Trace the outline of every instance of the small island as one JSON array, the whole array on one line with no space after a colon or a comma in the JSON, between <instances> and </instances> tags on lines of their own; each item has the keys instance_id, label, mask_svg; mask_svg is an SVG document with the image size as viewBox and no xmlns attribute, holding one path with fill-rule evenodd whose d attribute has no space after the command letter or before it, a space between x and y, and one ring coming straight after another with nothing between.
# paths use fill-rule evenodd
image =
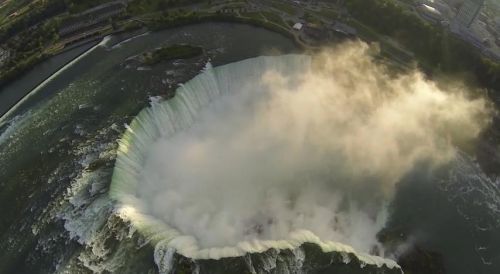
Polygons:
<instances>
[{"instance_id":1,"label":"small island","mask_svg":"<svg viewBox=\"0 0 500 274\"><path fill-rule=\"evenodd\" d=\"M163 61L168 61L178 59L187 59L195 57L203 54L203 48L196 46L182 44L178 45L174 45L162 47L142 54L141 59L142 63L149 65L154 65Z\"/></svg>"}]
</instances>

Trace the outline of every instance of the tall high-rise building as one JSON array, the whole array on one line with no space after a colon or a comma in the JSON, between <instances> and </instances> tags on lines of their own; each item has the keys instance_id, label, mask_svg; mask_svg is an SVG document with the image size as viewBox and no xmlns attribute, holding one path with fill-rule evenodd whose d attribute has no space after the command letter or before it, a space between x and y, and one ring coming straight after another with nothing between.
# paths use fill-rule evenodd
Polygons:
<instances>
[{"instance_id":1,"label":"tall high-rise building","mask_svg":"<svg viewBox=\"0 0 500 274\"><path fill-rule=\"evenodd\" d=\"M465 0L462 4L457 14L456 19L460 25L467 27L470 27L479 13L484 4L485 0Z\"/></svg>"}]
</instances>

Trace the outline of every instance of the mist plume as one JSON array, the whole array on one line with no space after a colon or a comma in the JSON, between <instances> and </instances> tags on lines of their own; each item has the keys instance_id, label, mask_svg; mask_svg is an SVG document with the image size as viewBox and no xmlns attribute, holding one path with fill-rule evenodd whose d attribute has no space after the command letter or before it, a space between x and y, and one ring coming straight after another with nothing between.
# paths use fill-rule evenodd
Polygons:
<instances>
[{"instance_id":1,"label":"mist plume","mask_svg":"<svg viewBox=\"0 0 500 274\"><path fill-rule=\"evenodd\" d=\"M458 145L473 142L489 120L489 107L486 100L479 98L471 99L466 91L455 87L445 91L416 70L392 76L372 58L372 48L362 42L351 42L306 58L301 67L287 61L298 57L293 55L248 62L244 61L233 66L230 78L224 75L228 70L214 72L213 82L209 75L181 89L192 91L192 95L180 98L176 104L186 104L185 111L177 111L173 105L166 107L155 106L150 110L152 123L159 128L166 126L160 121L189 120L171 113L197 112L194 122L172 134L159 134L145 149L138 177L136 196L141 205L141 210L184 234L193 237L198 248L225 247L256 240L286 240L296 231L310 231L322 239L345 243L363 252L372 252L377 245L376 234L385 224L386 205L391 199L398 180L422 162L437 168L453 159ZM198 87L230 89L202 107L191 107L188 101L204 102Z\"/></svg>"}]
</instances>

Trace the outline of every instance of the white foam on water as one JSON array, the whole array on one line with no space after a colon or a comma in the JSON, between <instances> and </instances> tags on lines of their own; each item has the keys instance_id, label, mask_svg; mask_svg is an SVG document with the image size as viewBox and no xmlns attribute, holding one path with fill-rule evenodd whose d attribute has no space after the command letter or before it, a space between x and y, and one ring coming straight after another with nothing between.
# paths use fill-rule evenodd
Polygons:
<instances>
[{"instance_id":1,"label":"white foam on water","mask_svg":"<svg viewBox=\"0 0 500 274\"><path fill-rule=\"evenodd\" d=\"M5 124L8 124L5 129L1 132L0 133L0 145L9 140L14 132L16 131L18 127L22 125L22 124L30 114L31 112L29 111L21 115L18 115L14 117L10 120L9 121L5 121Z\"/></svg>"},{"instance_id":2,"label":"white foam on water","mask_svg":"<svg viewBox=\"0 0 500 274\"><path fill-rule=\"evenodd\" d=\"M398 267L394 261L362 253L357 253L351 246L331 241L322 242L312 231L302 230L292 231L286 240L261 240L243 241L234 246L211 248L203 248L199 247L196 239L191 236L183 235L160 220L136 210L141 207L136 198L129 194L134 192L135 183L131 182L133 175L126 180L120 182L119 186L113 183L112 196L119 199L125 206L118 209L118 214L129 221L150 239L157 243L155 257L158 265L168 273L173 249L184 256L197 259L216 259L241 256L247 253L263 252L271 248L296 250L301 245L306 242L318 244L324 252L336 252L348 254L357 254L358 258L367 264L373 264L379 266ZM153 115L142 113L135 121L140 121L127 126L128 135L132 139L139 140L144 145L148 145L160 129L149 128L155 124L148 124L146 119L153 118L157 124L164 124L157 115ZM128 152L126 159L122 157L118 158L113 181L115 183L119 176L128 176L132 173L140 172L136 168L130 169L131 160L141 162L140 150L128 151L127 138L122 139L119 154ZM222 82L216 82L205 75L214 75L214 68L208 63L200 78L205 78L212 91L215 91ZM309 56L288 57L288 61L299 63L302 65L295 64L291 67L308 66ZM162 103L153 97L151 101L151 111L163 111ZM213 92L210 98L196 97L199 102L208 103L219 95ZM267 59L255 59L255 62L264 64L274 62L273 58ZM170 128L161 129L172 133L186 126L177 123L178 129ZM184 90L192 89L192 86L181 85L179 89ZM183 122L192 121L193 118L185 117ZM120 173L121 168L128 168L126 173ZM286 63L281 64L282 68L289 67ZM181 98L181 93L175 98ZM125 166L123 161L129 162ZM148 132L147 136L143 135Z\"/></svg>"},{"instance_id":3,"label":"white foam on water","mask_svg":"<svg viewBox=\"0 0 500 274\"><path fill-rule=\"evenodd\" d=\"M449 201L455 205L457 211L471 227L477 239L483 238L482 242L477 242L475 249L477 254L484 265L491 265L495 252L497 244L491 241L483 241L489 238L491 233L496 233L500 228L500 187L500 178L492 178L486 174L475 160L465 153L459 153L456 158L449 173L449 179L444 181L440 185L441 189L446 192Z\"/></svg>"}]
</instances>

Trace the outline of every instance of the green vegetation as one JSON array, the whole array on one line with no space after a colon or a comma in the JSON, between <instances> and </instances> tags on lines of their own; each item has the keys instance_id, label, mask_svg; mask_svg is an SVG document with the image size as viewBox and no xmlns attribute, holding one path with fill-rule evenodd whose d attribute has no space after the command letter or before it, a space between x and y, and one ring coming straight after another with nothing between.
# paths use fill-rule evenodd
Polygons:
<instances>
[{"instance_id":1,"label":"green vegetation","mask_svg":"<svg viewBox=\"0 0 500 274\"><path fill-rule=\"evenodd\" d=\"M146 26L151 30L155 31L183 25L193 24L205 22L230 22L243 23L251 25L263 27L279 33L292 39L295 41L293 34L290 33L289 28L273 22L263 20L259 17L248 17L238 16L234 14L212 13L197 13L191 12L191 13L163 16L155 18L147 22Z\"/></svg>"},{"instance_id":2,"label":"green vegetation","mask_svg":"<svg viewBox=\"0 0 500 274\"><path fill-rule=\"evenodd\" d=\"M134 15L139 15L147 13L153 13L171 8L180 7L193 4L197 4L207 2L204 0L132 0L128 6L128 10L129 14Z\"/></svg>"},{"instance_id":3,"label":"green vegetation","mask_svg":"<svg viewBox=\"0 0 500 274\"><path fill-rule=\"evenodd\" d=\"M265 19L261 13L259 12L248 12L244 13L241 13L241 16L248 18L250 18L256 20L263 20Z\"/></svg>"},{"instance_id":4,"label":"green vegetation","mask_svg":"<svg viewBox=\"0 0 500 274\"><path fill-rule=\"evenodd\" d=\"M269 1L269 4L273 7L277 9L285 12L291 15L297 15L298 12L296 8L292 5L286 2L274 1Z\"/></svg>"},{"instance_id":5,"label":"green vegetation","mask_svg":"<svg viewBox=\"0 0 500 274\"><path fill-rule=\"evenodd\" d=\"M280 16L275 13L271 12L262 12L261 14L270 22L272 22L279 25L285 27L283 28L287 28L288 26L288 24L282 20L281 16Z\"/></svg>"},{"instance_id":6,"label":"green vegetation","mask_svg":"<svg viewBox=\"0 0 500 274\"><path fill-rule=\"evenodd\" d=\"M12 50L13 57L9 59L2 70L0 70L0 86L11 80L12 80L27 69L32 67L48 56L44 53L44 49L49 45L54 43L58 39L57 30L57 23L55 20L51 20L34 29L29 29L25 31L20 35L15 38L8 40L6 44L7 48L16 50Z\"/></svg>"},{"instance_id":7,"label":"green vegetation","mask_svg":"<svg viewBox=\"0 0 500 274\"><path fill-rule=\"evenodd\" d=\"M163 61L173 60L178 59L186 59L198 56L203 53L203 49L200 47L188 45L175 45L167 47L163 47L150 52L144 54L144 63L148 65L153 65Z\"/></svg>"},{"instance_id":8,"label":"green vegetation","mask_svg":"<svg viewBox=\"0 0 500 274\"><path fill-rule=\"evenodd\" d=\"M336 10L324 8L320 10L322 11L317 12L320 14L320 15L331 20L336 18L340 15L339 14Z\"/></svg>"},{"instance_id":9,"label":"green vegetation","mask_svg":"<svg viewBox=\"0 0 500 274\"><path fill-rule=\"evenodd\" d=\"M128 32L126 31L131 31L139 29L141 29L143 26L140 22L136 21L126 21L125 23L120 25L123 29L123 31Z\"/></svg>"},{"instance_id":10,"label":"green vegetation","mask_svg":"<svg viewBox=\"0 0 500 274\"><path fill-rule=\"evenodd\" d=\"M27 5L33 0L21 0L15 1L9 0L11 1L5 1L1 4L0 5L0 23L4 23L8 17L9 16L16 12L21 13L27 8Z\"/></svg>"},{"instance_id":11,"label":"green vegetation","mask_svg":"<svg viewBox=\"0 0 500 274\"><path fill-rule=\"evenodd\" d=\"M0 86L13 79L42 60L47 57L44 53L46 47L53 44L58 38L58 21L53 17L65 10L65 4L63 0L15 1L11 0L0 7L0 15L7 13L11 15L4 19L0 27L0 43L2 47L9 50L11 56L0 71Z\"/></svg>"},{"instance_id":12,"label":"green vegetation","mask_svg":"<svg viewBox=\"0 0 500 274\"><path fill-rule=\"evenodd\" d=\"M109 0L84 0L86 1L78 0L65 0L66 6L69 12L72 13L79 13L96 6L111 1Z\"/></svg>"},{"instance_id":13,"label":"green vegetation","mask_svg":"<svg viewBox=\"0 0 500 274\"><path fill-rule=\"evenodd\" d=\"M398 5L399 1L393 0L346 0L345 4L351 17L344 19L346 23L356 28L360 37L366 40L380 42L383 53L400 60L406 60L414 58L425 71L430 73L465 74L472 72L474 81L486 87L495 88L500 87L500 64L484 58L475 48L457 38L441 27L430 24ZM64 12L77 13L109 0L10 0L0 6L0 44L11 50L11 58L0 73L0 86L49 55L53 54L64 47L58 43L58 26ZM233 8L240 11L231 13L215 12L211 0L131 0L128 5L127 16L140 19L135 21L129 20L110 21L115 31L129 31L145 26L152 30L158 30L182 25L206 22L239 22L263 27L280 33L295 40L294 36L290 31L295 21L288 18L285 22L280 14L271 10L276 9L291 15L297 15L300 11L295 5L284 1L270 0L265 3L274 9L247 12L244 9L248 3L244 0L217 1L218 9ZM322 25L322 18L332 19L338 17L338 10L324 8L320 11L304 10L303 19L310 23ZM416 54L411 56L405 49Z\"/></svg>"},{"instance_id":14,"label":"green vegetation","mask_svg":"<svg viewBox=\"0 0 500 274\"><path fill-rule=\"evenodd\" d=\"M11 56L0 72L0 86L1 86L12 80L42 60L56 53L65 46L58 44L59 39L58 34L59 25L64 16L60 16L68 11L71 12L79 12L88 8L108 1L109 0L90 0L86 1L72 0L44 0L22 1L10 0L0 7L0 16L10 14L7 18L0 17L0 19L5 19L0 26L0 43L2 47L10 51ZM116 22L110 21L111 25L115 27L118 26Z\"/></svg>"},{"instance_id":15,"label":"green vegetation","mask_svg":"<svg viewBox=\"0 0 500 274\"><path fill-rule=\"evenodd\" d=\"M415 53L416 58L423 69L430 73L465 74L472 71L476 82L484 87L496 89L500 86L500 64L486 59L472 46L457 38L441 27L432 25L422 20L412 13L408 12L393 0L347 0L346 4L349 11L356 20L372 29L376 32L390 37L409 50Z\"/></svg>"},{"instance_id":16,"label":"green vegetation","mask_svg":"<svg viewBox=\"0 0 500 274\"><path fill-rule=\"evenodd\" d=\"M356 28L357 32L360 37L361 38L367 41L375 41L379 40L380 35L374 30L371 28L361 23L357 20L350 18L346 19L346 23L355 28Z\"/></svg>"},{"instance_id":17,"label":"green vegetation","mask_svg":"<svg viewBox=\"0 0 500 274\"><path fill-rule=\"evenodd\" d=\"M46 1L36 1L29 4L25 7L25 12L23 13L8 19L5 24L2 25L0 29L0 43L6 42L7 40L25 30L36 25L45 20L50 19L59 14L63 12L66 8L64 0L48 0Z\"/></svg>"},{"instance_id":18,"label":"green vegetation","mask_svg":"<svg viewBox=\"0 0 500 274\"><path fill-rule=\"evenodd\" d=\"M324 23L309 11L305 11L303 17L303 19L309 23L318 25L322 25Z\"/></svg>"}]
</instances>

